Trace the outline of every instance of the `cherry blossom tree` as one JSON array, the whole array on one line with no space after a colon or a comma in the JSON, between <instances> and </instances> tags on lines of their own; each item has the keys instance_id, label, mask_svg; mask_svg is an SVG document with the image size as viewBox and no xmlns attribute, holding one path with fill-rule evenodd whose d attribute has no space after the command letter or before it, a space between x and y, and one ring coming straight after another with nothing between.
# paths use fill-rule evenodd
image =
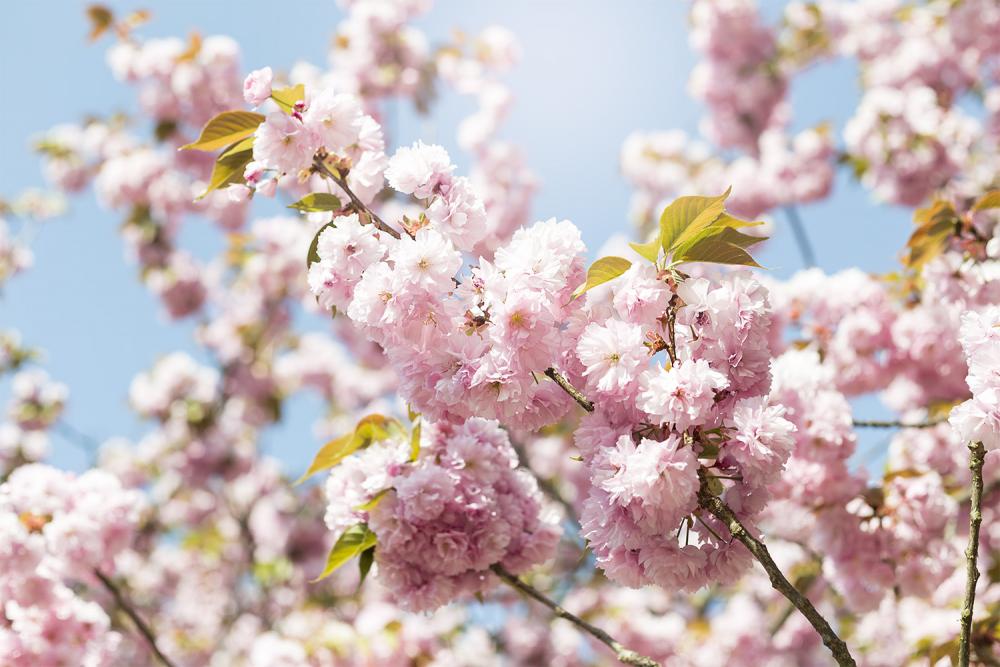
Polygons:
<instances>
[{"instance_id":1,"label":"cherry blossom tree","mask_svg":"<svg viewBox=\"0 0 1000 667\"><path fill-rule=\"evenodd\" d=\"M146 11L121 16L98 4L87 8L94 40L105 40L113 75L136 90L142 124L112 116L53 127L37 143L50 192L29 192L0 204L0 287L16 290L18 274L31 268L30 228L60 214L66 197L90 196L122 219L121 236L141 280L172 320L196 322L195 339L207 362L176 351L133 378L129 406L147 425L143 437L96 442L65 421L69 388L48 376L41 356L13 330L0 332L0 374L10 374L11 400L0 426L0 659L3 665L313 665L811 665L996 664L1000 623L1000 474L991 455L1000 442L1000 7L994 0L826 0L790 3L775 23L750 0L691 0L692 97L705 105L700 141L676 130L634 132L621 147L621 172L633 189L631 238L593 260L571 220L530 218L537 181L516 145L500 137L514 96L503 75L522 58L516 37L500 26L433 45L413 21L431 9L429 0L345 0L327 64L243 71L238 44L224 36L141 39ZM820 271L798 205L830 198L837 169L846 169L877 199L913 209L914 227L895 275ZM793 132L789 86L806 69L833 58L857 63L862 97L849 122ZM283 406L308 391L326 405L315 460L298 478L260 448L261 433L283 419ZM405 103L432 117L440 89L474 98L478 108L453 129L472 166L463 173L443 147L388 131L387 107ZM753 259L776 213L788 217L807 269L779 281ZM75 474L45 463L53 433L75 440L95 456L91 469ZM194 219L210 222L227 242L223 251L205 261L180 233ZM858 463L858 430L889 429L882 471ZM876 421L853 413L851 399L876 393L897 417ZM273 218L253 213L262 199L284 202L289 213Z\"/></svg>"}]
</instances>

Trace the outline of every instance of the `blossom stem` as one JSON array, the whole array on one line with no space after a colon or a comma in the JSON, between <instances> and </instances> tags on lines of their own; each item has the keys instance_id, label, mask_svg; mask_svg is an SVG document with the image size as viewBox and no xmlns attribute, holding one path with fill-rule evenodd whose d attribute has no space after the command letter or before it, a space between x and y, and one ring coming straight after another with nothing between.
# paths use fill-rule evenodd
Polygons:
<instances>
[{"instance_id":1,"label":"blossom stem","mask_svg":"<svg viewBox=\"0 0 1000 667\"><path fill-rule=\"evenodd\" d=\"M969 467L972 478L969 539L966 553L967 575L965 597L961 614L961 629L959 649L959 667L968 667L970 658L972 622L977 583L980 576L977 563L980 528L982 520L981 503L983 492L983 479L982 472L985 456L985 449L982 442L969 443L970 459Z\"/></svg>"},{"instance_id":2,"label":"blossom stem","mask_svg":"<svg viewBox=\"0 0 1000 667\"><path fill-rule=\"evenodd\" d=\"M149 648L162 664L168 667L175 667L174 663L162 653L156 642L155 635L151 628L143 619L112 580L95 567L94 574L113 597L118 606L131 620L145 640Z\"/></svg>"},{"instance_id":3,"label":"blossom stem","mask_svg":"<svg viewBox=\"0 0 1000 667\"><path fill-rule=\"evenodd\" d=\"M400 233L386 223L354 194L348 185L345 179L334 173L325 165L321 159L317 158L314 162L315 169L332 180L347 194L355 208L366 213L371 219L376 228L387 233L397 239L401 238Z\"/></svg>"},{"instance_id":4,"label":"blossom stem","mask_svg":"<svg viewBox=\"0 0 1000 667\"><path fill-rule=\"evenodd\" d=\"M946 420L939 419L922 422L908 423L890 420L886 421L878 420L853 420L853 427L880 428L890 429L893 428L928 428L936 426L944 422Z\"/></svg>"},{"instance_id":5,"label":"blossom stem","mask_svg":"<svg viewBox=\"0 0 1000 667\"><path fill-rule=\"evenodd\" d=\"M811 268L817 265L814 251L797 208L793 205L789 204L784 207L783 210L788 220L805 267Z\"/></svg>"},{"instance_id":6,"label":"blossom stem","mask_svg":"<svg viewBox=\"0 0 1000 667\"><path fill-rule=\"evenodd\" d=\"M567 620L605 644L615 652L617 658L621 663L638 667L661 667L658 662L625 647L604 631L569 612L539 591L508 571L499 564L493 564L491 569L502 581L518 591L550 609L556 617Z\"/></svg>"},{"instance_id":7,"label":"blossom stem","mask_svg":"<svg viewBox=\"0 0 1000 667\"><path fill-rule=\"evenodd\" d=\"M845 643L836 633L826 620L806 597L788 581L772 558L766 546L746 529L732 510L717 496L711 493L704 475L702 473L702 482L698 495L700 505L725 524L734 538L741 542L760 563L767 573L773 588L786 597L805 617L818 633L840 667L855 667L856 664Z\"/></svg>"},{"instance_id":8,"label":"blossom stem","mask_svg":"<svg viewBox=\"0 0 1000 667\"><path fill-rule=\"evenodd\" d=\"M553 367L549 367L543 373L555 382L587 412L594 412L594 403L585 397L586 396L572 385L567 378Z\"/></svg>"}]
</instances>

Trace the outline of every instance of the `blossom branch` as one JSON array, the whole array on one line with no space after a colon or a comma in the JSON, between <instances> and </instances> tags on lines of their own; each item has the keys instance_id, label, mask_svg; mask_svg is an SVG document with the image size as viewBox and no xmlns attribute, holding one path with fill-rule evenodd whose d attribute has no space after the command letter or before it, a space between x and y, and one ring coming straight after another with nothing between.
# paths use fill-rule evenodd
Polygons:
<instances>
[{"instance_id":1,"label":"blossom branch","mask_svg":"<svg viewBox=\"0 0 1000 667\"><path fill-rule=\"evenodd\" d=\"M959 651L959 667L968 667L970 658L971 634L974 602L979 574L977 562L980 528L982 520L981 503L983 492L983 479L982 472L985 456L985 449L982 441L969 443L970 457L969 467L972 479L969 540L966 552L967 574L965 597L961 614L961 629Z\"/></svg>"},{"instance_id":2,"label":"blossom branch","mask_svg":"<svg viewBox=\"0 0 1000 667\"><path fill-rule=\"evenodd\" d=\"M131 620L145 640L149 648L162 664L168 667L175 667L171 660L164 655L157 645L154 632L133 607L113 581L95 567L94 574L113 597L117 605Z\"/></svg>"},{"instance_id":3,"label":"blossom branch","mask_svg":"<svg viewBox=\"0 0 1000 667\"><path fill-rule=\"evenodd\" d=\"M705 476L701 473L702 483L698 495L700 505L725 524L734 538L741 542L764 568L767 573L773 588L786 597L806 618L818 633L840 667L854 667L856 664L845 643L813 605L797 588L788 581L772 558L766 546L746 529L732 510L718 497L709 490Z\"/></svg>"},{"instance_id":4,"label":"blossom branch","mask_svg":"<svg viewBox=\"0 0 1000 667\"><path fill-rule=\"evenodd\" d=\"M811 268L817 265L815 254L804 225L796 207L790 204L782 208L790 224L797 245L804 264L806 268Z\"/></svg>"},{"instance_id":5,"label":"blossom branch","mask_svg":"<svg viewBox=\"0 0 1000 667\"><path fill-rule=\"evenodd\" d=\"M508 571L498 564L493 564L491 569L502 581L526 596L531 598L549 608L556 617L567 620L605 644L615 652L617 658L621 663L638 667L660 667L659 663L654 660L625 647L606 632L569 612L539 591Z\"/></svg>"},{"instance_id":6,"label":"blossom branch","mask_svg":"<svg viewBox=\"0 0 1000 667\"><path fill-rule=\"evenodd\" d=\"M587 412L593 412L595 408L593 402L586 398L584 394L570 383L568 379L553 367L549 367L543 373L555 382Z\"/></svg>"},{"instance_id":7,"label":"blossom branch","mask_svg":"<svg viewBox=\"0 0 1000 667\"><path fill-rule=\"evenodd\" d=\"M345 179L340 176L329 169L321 158L317 157L314 161L314 168L323 175L328 178L338 185L349 197L353 205L357 210L365 212L371 219L376 228L387 233L397 239L401 238L400 233L386 223L352 192Z\"/></svg>"},{"instance_id":8,"label":"blossom branch","mask_svg":"<svg viewBox=\"0 0 1000 667\"><path fill-rule=\"evenodd\" d=\"M943 419L936 419L923 422L907 423L899 421L885 420L853 420L853 427L876 428L883 428L887 429L896 428L931 428L947 421Z\"/></svg>"}]
</instances>

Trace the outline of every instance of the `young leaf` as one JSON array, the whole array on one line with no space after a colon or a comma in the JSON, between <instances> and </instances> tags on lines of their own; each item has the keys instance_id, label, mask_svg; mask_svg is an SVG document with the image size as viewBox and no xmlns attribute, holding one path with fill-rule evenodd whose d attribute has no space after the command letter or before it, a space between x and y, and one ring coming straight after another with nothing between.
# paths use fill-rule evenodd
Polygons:
<instances>
[{"instance_id":1,"label":"young leaf","mask_svg":"<svg viewBox=\"0 0 1000 667\"><path fill-rule=\"evenodd\" d=\"M345 530L329 553L325 568L317 578L312 580L313 584L327 577L344 564L359 554L376 545L376 534L370 530L366 524L357 524Z\"/></svg>"},{"instance_id":2,"label":"young leaf","mask_svg":"<svg viewBox=\"0 0 1000 667\"><path fill-rule=\"evenodd\" d=\"M334 195L326 193L319 192L309 194L287 207L304 212L315 212L336 211L341 209L342 205L340 199Z\"/></svg>"},{"instance_id":3,"label":"young leaf","mask_svg":"<svg viewBox=\"0 0 1000 667\"><path fill-rule=\"evenodd\" d=\"M948 240L955 232L960 222L957 214L949 202L938 200L929 207L917 210L914 215L914 219L918 226L907 242L907 252L903 260L904 264L910 268L916 270L935 257L945 249Z\"/></svg>"},{"instance_id":4,"label":"young leaf","mask_svg":"<svg viewBox=\"0 0 1000 667\"><path fill-rule=\"evenodd\" d=\"M317 472L330 468L334 466L356 450L351 448L354 441L354 432L345 435L327 442L316 455L306 472L294 483L298 485Z\"/></svg>"},{"instance_id":5,"label":"young leaf","mask_svg":"<svg viewBox=\"0 0 1000 667\"><path fill-rule=\"evenodd\" d=\"M180 147L181 150L193 149L203 151L213 151L232 144L253 134L258 126L266 119L262 114L238 110L222 112L207 122L197 141Z\"/></svg>"},{"instance_id":6,"label":"young leaf","mask_svg":"<svg viewBox=\"0 0 1000 667\"><path fill-rule=\"evenodd\" d=\"M328 469L338 464L345 458L359 449L366 448L376 441L385 439L394 434L402 433L402 426L398 421L379 414L371 414L360 420L352 432L330 441L323 446L317 454L307 470L294 484L299 484L317 472Z\"/></svg>"},{"instance_id":7,"label":"young leaf","mask_svg":"<svg viewBox=\"0 0 1000 667\"><path fill-rule=\"evenodd\" d=\"M328 228L336 226L331 222L322 226L315 234L310 244L307 254L307 269L314 263L320 262L321 260L318 254L318 242L321 234Z\"/></svg>"},{"instance_id":8,"label":"young leaf","mask_svg":"<svg viewBox=\"0 0 1000 667\"><path fill-rule=\"evenodd\" d=\"M359 586L363 584L373 564L375 551L376 547L372 546L362 552L359 558L359 571L360 575Z\"/></svg>"},{"instance_id":9,"label":"young leaf","mask_svg":"<svg viewBox=\"0 0 1000 667\"><path fill-rule=\"evenodd\" d=\"M745 249L751 245L766 240L762 237L756 237L743 234L729 227L722 227L715 231L700 237L697 241L687 247L681 257L674 256L676 260L684 262L695 261L756 267L761 267Z\"/></svg>"},{"instance_id":10,"label":"young leaf","mask_svg":"<svg viewBox=\"0 0 1000 667\"><path fill-rule=\"evenodd\" d=\"M717 220L724 212L725 200L729 197L731 188L721 195L716 197L690 196L678 198L664 209L660 219L660 240L664 252L669 252Z\"/></svg>"},{"instance_id":11,"label":"young leaf","mask_svg":"<svg viewBox=\"0 0 1000 667\"><path fill-rule=\"evenodd\" d=\"M232 184L243 182L243 176L246 166L253 160L253 152L252 147L253 137L249 137L237 142L228 147L216 160L212 173L209 184L204 192L198 196L199 201L213 191Z\"/></svg>"},{"instance_id":12,"label":"young leaf","mask_svg":"<svg viewBox=\"0 0 1000 667\"><path fill-rule=\"evenodd\" d=\"M971 209L974 212L989 209L1000 208L1000 190L994 190L987 193L977 200Z\"/></svg>"},{"instance_id":13,"label":"young leaf","mask_svg":"<svg viewBox=\"0 0 1000 667\"><path fill-rule=\"evenodd\" d=\"M646 243L641 244L633 242L628 243L630 247L641 256L651 262L656 263L659 257L659 251L661 246L660 237L658 237Z\"/></svg>"},{"instance_id":14,"label":"young leaf","mask_svg":"<svg viewBox=\"0 0 1000 667\"><path fill-rule=\"evenodd\" d=\"M304 85L300 83L295 86L280 89L272 90L271 97L285 113L291 113L294 109L296 103L303 100L305 96L305 90Z\"/></svg>"},{"instance_id":15,"label":"young leaf","mask_svg":"<svg viewBox=\"0 0 1000 667\"><path fill-rule=\"evenodd\" d=\"M418 417L414 425L411 433L410 450L410 456L409 460L412 462L417 460L420 450L420 444L422 427L422 423Z\"/></svg>"},{"instance_id":16,"label":"young leaf","mask_svg":"<svg viewBox=\"0 0 1000 667\"><path fill-rule=\"evenodd\" d=\"M381 501L390 489L388 488L380 491L376 494L368 501L353 508L355 511L369 511L375 508Z\"/></svg>"},{"instance_id":17,"label":"young leaf","mask_svg":"<svg viewBox=\"0 0 1000 667\"><path fill-rule=\"evenodd\" d=\"M613 256L601 258L594 262L588 270L586 281L577 288L573 293L573 297L575 298L580 296L592 288L614 279L626 272L631 266L631 262L624 258Z\"/></svg>"},{"instance_id":18,"label":"young leaf","mask_svg":"<svg viewBox=\"0 0 1000 667\"><path fill-rule=\"evenodd\" d=\"M91 4L86 9L86 13L91 25L91 30L88 36L89 41L95 41L113 25L114 19L112 11L106 6L98 4Z\"/></svg>"}]
</instances>

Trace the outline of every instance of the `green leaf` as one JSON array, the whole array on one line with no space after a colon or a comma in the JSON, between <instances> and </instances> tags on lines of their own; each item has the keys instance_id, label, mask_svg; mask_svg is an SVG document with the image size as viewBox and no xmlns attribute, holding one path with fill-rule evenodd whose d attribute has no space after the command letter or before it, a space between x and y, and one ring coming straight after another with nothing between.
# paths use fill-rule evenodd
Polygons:
<instances>
[{"instance_id":1,"label":"green leaf","mask_svg":"<svg viewBox=\"0 0 1000 667\"><path fill-rule=\"evenodd\" d=\"M956 231L961 222L951 204L942 200L937 200L930 207L917 210L914 215L914 220L918 226L907 242L907 251L902 262L909 268L916 270L941 253L945 248L949 239Z\"/></svg>"},{"instance_id":2,"label":"green leaf","mask_svg":"<svg viewBox=\"0 0 1000 667\"><path fill-rule=\"evenodd\" d=\"M318 254L318 242L321 234L328 228L336 226L331 222L324 225L318 229L311 242L307 254L307 261L306 263L307 269L314 263L320 262L321 260Z\"/></svg>"},{"instance_id":3,"label":"green leaf","mask_svg":"<svg viewBox=\"0 0 1000 667\"><path fill-rule=\"evenodd\" d=\"M213 191L232 184L244 183L243 177L246 167L253 159L253 137L248 137L229 146L219 156L216 160L209 183L205 191L198 196L198 201Z\"/></svg>"},{"instance_id":4,"label":"green leaf","mask_svg":"<svg viewBox=\"0 0 1000 667\"><path fill-rule=\"evenodd\" d=\"M628 245L641 256L651 262L655 263L659 259L660 242L660 238L658 237L648 242L643 244L632 242Z\"/></svg>"},{"instance_id":5,"label":"green leaf","mask_svg":"<svg viewBox=\"0 0 1000 667\"><path fill-rule=\"evenodd\" d=\"M376 507L391 489L387 488L382 490L377 493L368 501L351 509L358 511L370 511Z\"/></svg>"},{"instance_id":6,"label":"green leaf","mask_svg":"<svg viewBox=\"0 0 1000 667\"><path fill-rule=\"evenodd\" d=\"M272 90L271 97L285 113L291 113L294 109L296 103L303 100L305 96L305 85L300 83L295 86Z\"/></svg>"},{"instance_id":7,"label":"green leaf","mask_svg":"<svg viewBox=\"0 0 1000 667\"><path fill-rule=\"evenodd\" d=\"M574 291L573 296L575 298L580 296L592 288L614 279L621 275L631 267L631 262L624 258L613 256L601 258L594 262L588 270L586 281L582 284Z\"/></svg>"},{"instance_id":8,"label":"green leaf","mask_svg":"<svg viewBox=\"0 0 1000 667\"><path fill-rule=\"evenodd\" d=\"M375 533L370 530L366 524L357 524L345 530L329 553L325 568L317 578L311 581L314 583L326 578L345 563L375 545L377 540Z\"/></svg>"},{"instance_id":9,"label":"green leaf","mask_svg":"<svg viewBox=\"0 0 1000 667\"><path fill-rule=\"evenodd\" d=\"M354 431L326 443L316 455L306 472L294 483L298 485L317 472L328 469L337 465L345 458L358 450L370 446L373 442L387 438L394 433L398 433L402 428L398 421L391 419L379 414L371 414L359 421Z\"/></svg>"},{"instance_id":10,"label":"green leaf","mask_svg":"<svg viewBox=\"0 0 1000 667\"><path fill-rule=\"evenodd\" d=\"M362 552L359 559L359 569L360 577L359 586L363 584L373 564L374 560L375 548L377 547L372 546Z\"/></svg>"},{"instance_id":11,"label":"green leaf","mask_svg":"<svg viewBox=\"0 0 1000 667\"><path fill-rule=\"evenodd\" d=\"M660 218L660 239L663 250L668 253L713 223L724 213L725 201L729 196L731 188L721 195L716 197L691 196L680 197L665 208Z\"/></svg>"},{"instance_id":12,"label":"green leaf","mask_svg":"<svg viewBox=\"0 0 1000 667\"><path fill-rule=\"evenodd\" d=\"M975 212L988 209L1000 208L1000 190L993 190L984 195L974 203L971 210Z\"/></svg>"},{"instance_id":13,"label":"green leaf","mask_svg":"<svg viewBox=\"0 0 1000 667\"><path fill-rule=\"evenodd\" d=\"M729 227L723 227L699 237L692 245L687 246L680 257L675 256L675 260L682 262L703 262L756 267L761 267L745 249L751 245L766 240L762 237L756 237L743 234Z\"/></svg>"},{"instance_id":14,"label":"green leaf","mask_svg":"<svg viewBox=\"0 0 1000 667\"><path fill-rule=\"evenodd\" d=\"M190 149L204 151L213 151L231 144L245 138L254 133L258 126L265 120L265 116L257 113L236 110L223 112L208 121L197 140L179 148L183 150Z\"/></svg>"},{"instance_id":15,"label":"green leaf","mask_svg":"<svg viewBox=\"0 0 1000 667\"><path fill-rule=\"evenodd\" d=\"M354 440L353 432L327 442L316 455L306 472L295 482L296 485L300 484L315 473L332 467L351 454L357 449L352 447Z\"/></svg>"},{"instance_id":16,"label":"green leaf","mask_svg":"<svg viewBox=\"0 0 1000 667\"><path fill-rule=\"evenodd\" d=\"M420 444L422 427L422 423L418 417L411 432L410 451L410 456L409 460L412 462L417 460L420 452Z\"/></svg>"},{"instance_id":17,"label":"green leaf","mask_svg":"<svg viewBox=\"0 0 1000 667\"><path fill-rule=\"evenodd\" d=\"M287 207L304 212L316 212L337 211L341 209L342 205L340 199L334 195L327 193L318 192L309 194Z\"/></svg>"}]
</instances>

